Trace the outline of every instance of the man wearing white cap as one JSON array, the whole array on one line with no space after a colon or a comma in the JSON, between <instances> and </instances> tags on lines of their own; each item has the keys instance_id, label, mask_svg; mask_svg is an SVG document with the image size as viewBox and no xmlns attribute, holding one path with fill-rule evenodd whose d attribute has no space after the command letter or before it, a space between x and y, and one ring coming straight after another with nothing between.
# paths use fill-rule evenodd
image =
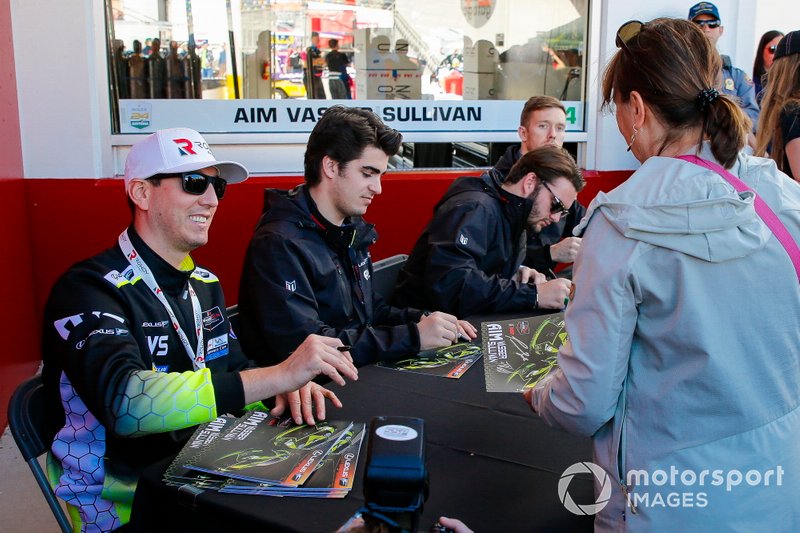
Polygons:
<instances>
[{"instance_id":1,"label":"man wearing white cap","mask_svg":"<svg viewBox=\"0 0 800 533\"><path fill-rule=\"evenodd\" d=\"M157 131L132 147L126 161L124 186L133 211L133 221L110 250L74 265L56 282L45 309L43 338L44 378L53 441L48 468L57 495L67 502L73 522L88 530L107 531L128 523L136 481L143 467L178 451L191 431L177 433L275 395L277 414L286 409L286 393L297 389L322 372L339 384L358 377L348 353L339 352L340 340L310 335L286 361L273 367L258 368L244 356L231 329L219 280L209 271L195 265L189 253L207 242L209 227L227 184L244 181L249 173L238 163L216 160L205 140L194 130L179 128ZM319 418L325 418L325 397L340 406L334 393L313 383L311 401ZM295 418L314 423L311 405L292 407Z\"/></svg>"}]
</instances>

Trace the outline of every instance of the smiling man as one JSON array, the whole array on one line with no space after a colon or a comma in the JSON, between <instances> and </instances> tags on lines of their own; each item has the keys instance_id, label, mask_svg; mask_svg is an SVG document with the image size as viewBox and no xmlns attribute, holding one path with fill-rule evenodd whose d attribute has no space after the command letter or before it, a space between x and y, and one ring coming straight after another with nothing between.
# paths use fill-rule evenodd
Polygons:
<instances>
[{"instance_id":1,"label":"smiling man","mask_svg":"<svg viewBox=\"0 0 800 533\"><path fill-rule=\"evenodd\" d=\"M319 417L324 418L325 397L340 405L333 393L308 381L323 372L339 384L358 375L340 340L310 335L284 364L262 369L246 358L230 328L219 280L213 273L196 265L189 253L208 242L208 231L227 184L244 181L249 173L238 163L217 161L205 140L194 130L177 128L157 131L132 147L126 160L124 185L133 216L132 224L119 235L117 245L72 267L56 282L46 306L43 335L43 377L48 404L46 410L54 440L48 459L48 473L58 496L67 502L76 531L109 531L128 523L136 483L142 468L177 452L196 426L224 414L240 412L247 405L276 395L276 415L287 407L287 392L309 388L306 405L290 405L297 421L303 414L313 424L312 402Z\"/></svg>"},{"instance_id":2,"label":"smiling man","mask_svg":"<svg viewBox=\"0 0 800 533\"><path fill-rule=\"evenodd\" d=\"M547 145L528 151L512 168L502 183L492 171L477 177L461 177L454 182L434 209L434 215L418 241L399 275L395 296L395 304L430 308L466 316L473 314L563 308L567 300L571 283L566 279L545 280L545 276L535 270L521 266L526 252L526 231L540 232L566 215L584 184L583 178L573 159L563 148Z\"/></svg>"},{"instance_id":3,"label":"smiling man","mask_svg":"<svg viewBox=\"0 0 800 533\"><path fill-rule=\"evenodd\" d=\"M368 248L378 239L374 228L362 219L374 198L382 192L381 177L387 170L389 157L397 153L403 138L400 133L382 123L375 114L367 110L334 106L326 111L310 135L305 156L305 183L289 191L270 189L266 190L264 210L247 252L241 282L239 307L241 328L240 338L246 353L263 364L278 363L287 357L307 335L312 333L337 338L350 347L356 365L363 365L382 359L390 359L452 344L460 334L474 339L476 332L472 326L445 313L424 314L421 310L389 307L372 289L372 264Z\"/></svg>"}]
</instances>

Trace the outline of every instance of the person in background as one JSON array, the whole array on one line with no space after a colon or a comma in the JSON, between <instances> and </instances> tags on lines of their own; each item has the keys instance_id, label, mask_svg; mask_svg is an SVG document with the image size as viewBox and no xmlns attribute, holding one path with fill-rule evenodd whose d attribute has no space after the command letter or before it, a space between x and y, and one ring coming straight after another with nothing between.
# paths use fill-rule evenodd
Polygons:
<instances>
[{"instance_id":1,"label":"person in background","mask_svg":"<svg viewBox=\"0 0 800 533\"><path fill-rule=\"evenodd\" d=\"M325 64L319 45L319 32L312 32L311 37L311 44L306 50L306 66L304 72L304 82L306 86L307 99L327 99L322 81L322 77Z\"/></svg>"},{"instance_id":2,"label":"person in background","mask_svg":"<svg viewBox=\"0 0 800 533\"><path fill-rule=\"evenodd\" d=\"M396 305L435 309L463 316L478 314L525 311L540 309L562 309L569 300L570 281L562 278L546 281L543 274L522 265L526 250L526 231L539 232L565 216L584 184L583 178L570 154L560 147L546 144L528 152L516 162L502 183L492 171L477 177L462 177L454 181L434 208L433 216L415 245L410 256L399 273L394 298Z\"/></svg>"},{"instance_id":3,"label":"person in background","mask_svg":"<svg viewBox=\"0 0 800 533\"><path fill-rule=\"evenodd\" d=\"M614 109L619 130L641 167L622 185L593 199L578 229L585 229L582 247L574 265L575 295L565 314L569 339L558 352L558 367L524 396L545 423L593 439L593 462L607 473L602 508L595 517L595 531L796 531L800 526L800 508L795 504L800 488L800 454L796 436L800 434L800 269L756 209L753 196L757 195L773 210L795 242L800 241L800 186L775 168L772 162L743 151L750 123L733 98L716 90L721 59L697 26L685 20L661 18L649 22L629 21L619 28L616 39L618 50L607 65L602 82L603 105ZM736 486L711 481L711 473L750 479ZM752 190L740 192L724 177L726 170ZM674 500L676 494L684 498L675 505L653 504ZM674 481L661 484L659 471Z\"/></svg>"},{"instance_id":4,"label":"person in background","mask_svg":"<svg viewBox=\"0 0 800 533\"><path fill-rule=\"evenodd\" d=\"M566 110L560 101L550 96L533 96L527 100L522 110L518 132L521 142L508 148L502 157L498 160L493 169L499 181L503 182L512 166L527 152L543 145L563 146L566 129ZM555 268L557 263L572 263L579 251L581 239L573 235L573 230L585 213L585 208L576 200L569 208L568 214L555 223L548 225L539 232L528 232L528 238L525 265L540 272Z\"/></svg>"},{"instance_id":5,"label":"person in background","mask_svg":"<svg viewBox=\"0 0 800 533\"><path fill-rule=\"evenodd\" d=\"M721 55L721 61L722 91L726 94L738 97L740 106L751 121L754 132L758 122L759 109L756 99L754 86L752 81L743 70L733 66L730 57L726 55ZM718 9L712 2L699 2L689 9L688 19L698 26L709 40L715 50L724 30ZM751 136L750 141L751 145L755 142Z\"/></svg>"},{"instance_id":6,"label":"person in background","mask_svg":"<svg viewBox=\"0 0 800 533\"><path fill-rule=\"evenodd\" d=\"M778 43L784 34L776 30L772 30L763 34L758 45L753 68L753 79L757 102L760 106L763 95L763 84L765 75L772 65L774 58L774 54Z\"/></svg>"},{"instance_id":7,"label":"person in background","mask_svg":"<svg viewBox=\"0 0 800 533\"><path fill-rule=\"evenodd\" d=\"M774 61L768 75L769 82L764 93L763 107L757 140L756 155L769 156L777 163L778 168L796 180L800 180L800 74L800 30L789 33L780 40L776 48Z\"/></svg>"},{"instance_id":8,"label":"person in background","mask_svg":"<svg viewBox=\"0 0 800 533\"><path fill-rule=\"evenodd\" d=\"M333 392L308 381L322 373L341 385L358 374L340 340L310 335L282 365L259 369L244 356L230 326L218 277L195 264L189 252L207 243L210 225L228 183L244 182L249 173L238 162L216 161L207 143L194 129L174 128L152 133L133 146L126 159L124 185L133 220L112 248L73 266L56 281L45 308L42 343L47 423L54 438L46 469L57 496L66 502L76 531L110 531L128 523L137 480L144 467L178 452L195 426L227 413L235 413L268 397L276 397L275 415L290 407L295 420L314 424L313 410L319 418L325 418L325 397L341 406ZM304 405L287 405L287 393L309 385L312 389Z\"/></svg>"},{"instance_id":9,"label":"person in background","mask_svg":"<svg viewBox=\"0 0 800 533\"><path fill-rule=\"evenodd\" d=\"M329 86L332 99L351 99L349 87L350 85L350 78L347 72L347 66L349 63L347 56L338 49L339 43L337 39L331 38L328 42L331 50L326 54L325 59L329 72Z\"/></svg>"},{"instance_id":10,"label":"person in background","mask_svg":"<svg viewBox=\"0 0 800 533\"><path fill-rule=\"evenodd\" d=\"M240 337L245 353L263 364L276 364L287 358L302 340L312 333L338 339L351 347L350 351L357 366L416 354L420 351L451 345L461 336L467 341L476 337L474 326L445 313L425 313L420 309L392 307L373 291L373 268L369 249L378 238L375 228L362 219L375 197L382 192L381 177L387 171L389 157L397 153L402 141L402 134L386 125L370 110L334 106L327 109L310 134L305 155L305 183L289 191L268 188L265 194L264 209L246 253L240 287Z\"/></svg>"}]
</instances>

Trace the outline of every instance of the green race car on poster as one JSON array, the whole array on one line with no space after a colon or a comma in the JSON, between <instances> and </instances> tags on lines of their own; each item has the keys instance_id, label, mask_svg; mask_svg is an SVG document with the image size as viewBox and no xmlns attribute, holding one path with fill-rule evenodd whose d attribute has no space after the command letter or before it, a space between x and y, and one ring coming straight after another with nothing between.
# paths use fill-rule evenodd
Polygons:
<instances>
[{"instance_id":1,"label":"green race car on poster","mask_svg":"<svg viewBox=\"0 0 800 533\"><path fill-rule=\"evenodd\" d=\"M460 378L472 364L481 357L481 348L478 344L466 343L459 343L454 345L432 350L421 352L416 356L393 361L378 362L376 366L415 373L419 373L455 379Z\"/></svg>"},{"instance_id":2,"label":"green race car on poster","mask_svg":"<svg viewBox=\"0 0 800 533\"><path fill-rule=\"evenodd\" d=\"M557 366L557 355L559 348L568 340L563 312L535 317L500 321L484 322L481 326L484 356L484 366L487 392L520 392L534 387Z\"/></svg>"}]
</instances>

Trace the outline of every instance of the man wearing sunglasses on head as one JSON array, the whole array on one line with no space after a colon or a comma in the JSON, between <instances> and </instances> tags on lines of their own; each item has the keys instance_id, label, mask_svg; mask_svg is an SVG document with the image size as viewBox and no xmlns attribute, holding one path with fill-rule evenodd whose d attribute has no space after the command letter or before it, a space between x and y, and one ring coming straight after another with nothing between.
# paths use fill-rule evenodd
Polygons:
<instances>
[{"instance_id":1,"label":"man wearing sunglasses on head","mask_svg":"<svg viewBox=\"0 0 800 533\"><path fill-rule=\"evenodd\" d=\"M738 98L739 105L752 122L752 130L756 131L759 115L759 108L753 82L744 71L732 65L731 59L728 55L720 54L722 61L722 91L727 94ZM698 25L715 49L724 31L718 9L712 2L699 2L690 8L688 19ZM750 138L749 143L754 146L754 138Z\"/></svg>"},{"instance_id":2,"label":"man wearing sunglasses on head","mask_svg":"<svg viewBox=\"0 0 800 533\"><path fill-rule=\"evenodd\" d=\"M137 478L144 467L177 452L196 426L226 413L236 413L267 398L276 397L275 415L287 409L287 394L302 387L321 372L340 384L358 377L348 354L338 351L340 340L310 336L284 364L262 369L244 357L228 321L222 289L216 275L196 265L189 253L207 242L209 228L227 184L244 181L249 174L241 164L216 160L205 140L194 130L179 128L157 131L132 147L125 163L125 190L133 216L132 224L119 235L117 245L72 267L56 282L46 306L43 333L43 376L48 402L46 410L54 440L47 462L56 494L68 504L74 525L93 531L109 531L128 523ZM340 406L333 392L314 384L309 396L319 418L324 418L325 398ZM295 417L313 424L312 405L290 406Z\"/></svg>"},{"instance_id":3,"label":"man wearing sunglasses on head","mask_svg":"<svg viewBox=\"0 0 800 533\"><path fill-rule=\"evenodd\" d=\"M558 99L550 96L538 95L528 99L522 109L518 131L521 143L509 147L493 168L500 181L504 180L513 165L527 152L543 145L563 146L566 130L566 109ZM569 209L569 213L556 223L547 226L540 232L529 232L525 265L540 272L555 268L558 263L573 263L580 247L581 238L573 236L573 230L586 212L585 208L576 200Z\"/></svg>"},{"instance_id":4,"label":"man wearing sunglasses on head","mask_svg":"<svg viewBox=\"0 0 800 533\"><path fill-rule=\"evenodd\" d=\"M399 275L395 297L396 304L441 310L463 316L485 313L563 308L567 302L571 284L567 279L546 280L543 274L522 265L526 251L527 232L540 232L566 215L584 184L583 178L570 154L561 147L546 145L530 150L515 163L502 183L494 172L487 172L478 177L461 177L454 182L434 209L433 217L419 239Z\"/></svg>"}]
</instances>

